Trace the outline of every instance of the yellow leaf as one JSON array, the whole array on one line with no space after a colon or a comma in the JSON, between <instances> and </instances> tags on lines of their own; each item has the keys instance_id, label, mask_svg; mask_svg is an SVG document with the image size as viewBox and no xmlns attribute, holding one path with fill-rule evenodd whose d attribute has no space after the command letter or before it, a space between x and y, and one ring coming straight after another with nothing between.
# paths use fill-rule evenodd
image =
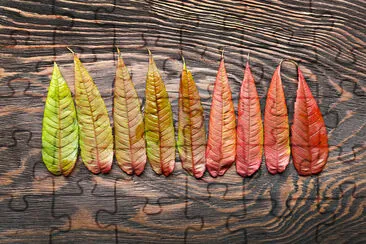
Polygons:
<instances>
[{"instance_id":1,"label":"yellow leaf","mask_svg":"<svg viewBox=\"0 0 366 244\"><path fill-rule=\"evenodd\" d=\"M145 132L147 155L150 163L154 171L158 174L163 174L167 177L174 170L175 158L175 140L172 111L171 107L164 83L158 70L150 52L149 65L146 82L146 99L144 119L145 127Z\"/></svg>"}]
</instances>

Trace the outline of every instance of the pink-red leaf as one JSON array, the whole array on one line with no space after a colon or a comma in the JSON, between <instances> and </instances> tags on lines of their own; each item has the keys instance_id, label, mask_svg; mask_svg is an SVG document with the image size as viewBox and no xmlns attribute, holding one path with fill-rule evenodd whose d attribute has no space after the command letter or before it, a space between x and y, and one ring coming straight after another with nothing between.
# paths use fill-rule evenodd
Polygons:
<instances>
[{"instance_id":1,"label":"pink-red leaf","mask_svg":"<svg viewBox=\"0 0 366 244\"><path fill-rule=\"evenodd\" d=\"M250 176L258 170L262 162L263 146L263 128L260 107L260 103L253 76L250 69L249 62L247 62L243 82L241 87L239 103L238 104L238 114L237 137L236 169L238 174L244 177L246 176Z\"/></svg>"},{"instance_id":2,"label":"pink-red leaf","mask_svg":"<svg viewBox=\"0 0 366 244\"><path fill-rule=\"evenodd\" d=\"M290 155L288 114L280 73L281 63L275 71L269 88L268 90L264 118L264 147L267 169L272 174L280 173L285 170L289 162Z\"/></svg>"},{"instance_id":3,"label":"pink-red leaf","mask_svg":"<svg viewBox=\"0 0 366 244\"><path fill-rule=\"evenodd\" d=\"M321 112L305 80L300 68L298 68L298 84L297 95L295 104L294 121L290 131L292 132L291 139L291 146L294 165L300 175L311 175L320 173L323 169L326 163L328 155L328 141L327 132Z\"/></svg>"},{"instance_id":4,"label":"pink-red leaf","mask_svg":"<svg viewBox=\"0 0 366 244\"><path fill-rule=\"evenodd\" d=\"M224 63L224 59L222 59L219 68L215 83L214 88L210 113L209 130L206 151L206 166L211 176L215 177L219 175L222 175L228 170L235 160L236 152L236 130L235 115L231 92Z\"/></svg>"}]
</instances>

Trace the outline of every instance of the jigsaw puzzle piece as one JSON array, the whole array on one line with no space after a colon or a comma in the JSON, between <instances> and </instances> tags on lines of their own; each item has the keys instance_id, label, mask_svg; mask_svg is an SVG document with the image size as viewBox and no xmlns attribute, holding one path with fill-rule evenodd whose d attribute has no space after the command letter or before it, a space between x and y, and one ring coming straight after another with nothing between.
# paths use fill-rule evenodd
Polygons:
<instances>
[{"instance_id":1,"label":"jigsaw puzzle piece","mask_svg":"<svg viewBox=\"0 0 366 244\"><path fill-rule=\"evenodd\" d=\"M296 190L296 185L299 178L292 164L289 165L283 173L273 175L269 173L263 161L261 167L257 173L250 177L244 178L244 190L243 195L246 202L254 201L271 202L271 216L281 218L288 214L287 207L287 200Z\"/></svg>"},{"instance_id":2,"label":"jigsaw puzzle piece","mask_svg":"<svg viewBox=\"0 0 366 244\"><path fill-rule=\"evenodd\" d=\"M144 226L140 227L139 221L145 219L140 216L146 216L143 212L143 207L146 202L144 198L140 198L116 196L116 199L114 200L115 208L112 210L107 210L104 208L99 209L96 216L96 221L100 227L108 231L113 231L113 236L115 239L116 243L123 242L131 242L139 236L149 236L144 230Z\"/></svg>"},{"instance_id":3,"label":"jigsaw puzzle piece","mask_svg":"<svg viewBox=\"0 0 366 244\"><path fill-rule=\"evenodd\" d=\"M4 198L11 199L12 204L16 204L18 206L23 206L24 209L28 203L26 202L26 198L30 196L47 195L51 196L53 191L52 184L52 180L48 174L42 174L46 172L38 169L38 165L40 161L40 149L30 148L29 143L32 137L32 133L30 131L21 130L13 132L13 141L6 147L1 147L0 161L5 163L0 165L0 175L1 179L0 195Z\"/></svg>"},{"instance_id":4,"label":"jigsaw puzzle piece","mask_svg":"<svg viewBox=\"0 0 366 244\"><path fill-rule=\"evenodd\" d=\"M51 243L53 235L59 232L66 231L68 227L63 225L63 222L67 222L68 220L67 216L61 216L57 217L53 211L54 197L51 193L51 195L27 195L23 196L23 202L15 202L13 198L1 197L0 202L0 219L2 220L0 226L0 242L13 243L26 243L30 242L41 243ZM50 187L54 187L52 183Z\"/></svg>"},{"instance_id":5,"label":"jigsaw puzzle piece","mask_svg":"<svg viewBox=\"0 0 366 244\"><path fill-rule=\"evenodd\" d=\"M297 181L293 174L295 170L289 166L284 173L275 175L269 174L263 162L262 167L257 173L250 177L244 178L243 183L243 195L242 202L244 207L242 212L232 212L227 220L227 225L230 232L240 232L243 236L240 240L244 243L250 242L250 240L265 240L270 241L272 237L278 235L277 229L282 229L286 222L285 218L289 213L287 206L287 199L295 191L294 184Z\"/></svg>"},{"instance_id":6,"label":"jigsaw puzzle piece","mask_svg":"<svg viewBox=\"0 0 366 244\"><path fill-rule=\"evenodd\" d=\"M187 176L187 195L189 199L198 200L207 200L210 198L222 198L226 200L241 200L243 197L243 190L244 192L243 183L243 178L236 173L234 164L223 176L215 178L210 177L206 171L205 175L200 179L196 179L190 176Z\"/></svg>"},{"instance_id":7,"label":"jigsaw puzzle piece","mask_svg":"<svg viewBox=\"0 0 366 244\"><path fill-rule=\"evenodd\" d=\"M77 184L79 189L78 193L75 189L73 185L67 185L57 189L55 193L55 202L53 206L53 210L56 216L67 216L70 220L69 222L65 222L64 225L69 227L68 231L60 232L53 236L53 242L58 243L66 243L71 240L78 242L98 243L102 242L107 243L115 243L114 231L102 229L97 222L97 212L101 209L105 209L111 212L115 207L115 194L111 194L99 195L95 193L97 187L97 183L93 176L78 180Z\"/></svg>"},{"instance_id":8,"label":"jigsaw puzzle piece","mask_svg":"<svg viewBox=\"0 0 366 244\"><path fill-rule=\"evenodd\" d=\"M23 75L15 75L5 78L3 82L7 85L9 92L0 101L0 111L2 118L0 122L0 146L10 146L13 142L13 131L26 130L31 132L32 136L29 145L35 148L41 148L41 126L43 115L43 105L44 107L43 97L47 91L47 86L43 82L49 83L49 79L47 75L47 82L43 76L36 76L28 74Z\"/></svg>"},{"instance_id":9,"label":"jigsaw puzzle piece","mask_svg":"<svg viewBox=\"0 0 366 244\"><path fill-rule=\"evenodd\" d=\"M341 189L343 184L347 182L354 182L356 185L356 189L357 195L361 196L365 196L365 193L361 193L363 190L366 183L366 165L364 164L365 146L361 144L357 144L350 147L346 146L336 147L331 148L332 151L336 150L338 155L330 154L327 165L323 172L319 176L319 193L322 198L338 198L341 193Z\"/></svg>"},{"instance_id":10,"label":"jigsaw puzzle piece","mask_svg":"<svg viewBox=\"0 0 366 244\"><path fill-rule=\"evenodd\" d=\"M330 216L317 225L316 234L316 242L319 243L338 242L351 243L359 241L366 234L365 227L365 218L364 214L366 207L365 198L355 195L357 186L354 182L344 182L339 189L340 194L338 199L325 199L320 206L319 211L322 215L327 214Z\"/></svg>"},{"instance_id":11,"label":"jigsaw puzzle piece","mask_svg":"<svg viewBox=\"0 0 366 244\"><path fill-rule=\"evenodd\" d=\"M244 203L242 197L237 199L227 198L228 195L232 189L228 185L223 183L221 184L216 183L214 184L208 184L206 189L208 197L206 198L191 198L187 197L187 216L200 216L203 221L203 225L199 232L190 234L187 238L187 243L198 243L207 242L212 243L235 242L246 239L246 231L243 229L239 229L229 228L228 221L232 216L244 216L245 214ZM188 194L189 187L187 191Z\"/></svg>"},{"instance_id":12,"label":"jigsaw puzzle piece","mask_svg":"<svg viewBox=\"0 0 366 244\"><path fill-rule=\"evenodd\" d=\"M279 218L277 229L280 231L268 234L268 241L276 240L280 242L284 241L295 242L293 241L319 243L343 240L344 236L341 234L343 226L352 226L353 219L362 219L362 214L364 206L359 198L356 204L355 191L355 184L343 184L339 191L343 193L333 198L326 198L319 194L318 181L317 176L312 178L304 177L296 186L296 191L289 198L287 202L288 214ZM260 238L258 236L254 238Z\"/></svg>"},{"instance_id":13,"label":"jigsaw puzzle piece","mask_svg":"<svg viewBox=\"0 0 366 244\"><path fill-rule=\"evenodd\" d=\"M154 213L160 211L158 205L158 200L162 198L185 199L186 179L188 177L184 171L178 163L175 168L172 174L168 177L161 175L160 176L153 172L149 165L146 166L144 171L142 175L138 176L130 176L123 173L116 169L118 175L116 183L117 185L117 196L126 197L134 197L147 199L146 210L148 212Z\"/></svg>"},{"instance_id":14,"label":"jigsaw puzzle piece","mask_svg":"<svg viewBox=\"0 0 366 244\"><path fill-rule=\"evenodd\" d=\"M259 240L267 235L271 226L279 222L280 220L271 214L272 201L267 199L248 200L244 199L243 202L243 211L231 213L227 219L227 227L230 233L235 233L233 234L239 238L235 242L242 243L247 243L251 240Z\"/></svg>"},{"instance_id":15,"label":"jigsaw puzzle piece","mask_svg":"<svg viewBox=\"0 0 366 244\"><path fill-rule=\"evenodd\" d=\"M159 194L159 191L149 192L147 190L145 195L140 192L138 184L136 184L135 191L133 187L134 181L132 176L130 179L116 179L116 207L112 212L102 208L97 215L97 221L99 225L107 229L114 229L116 232L116 240L120 242L135 243L139 242L158 243L184 242L188 236L201 228L202 224L202 219L198 216L192 216L187 214L187 202L184 197L177 198L173 195Z\"/></svg>"}]
</instances>

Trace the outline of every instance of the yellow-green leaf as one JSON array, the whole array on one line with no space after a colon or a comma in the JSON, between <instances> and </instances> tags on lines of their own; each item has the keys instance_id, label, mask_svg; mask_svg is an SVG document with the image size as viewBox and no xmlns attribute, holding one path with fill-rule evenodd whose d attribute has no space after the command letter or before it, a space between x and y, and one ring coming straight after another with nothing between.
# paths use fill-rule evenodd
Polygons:
<instances>
[{"instance_id":1,"label":"yellow-green leaf","mask_svg":"<svg viewBox=\"0 0 366 244\"><path fill-rule=\"evenodd\" d=\"M180 83L178 106L179 106L178 133L178 140L177 145L183 168L192 175L193 175L197 178L201 178L205 171L205 150L206 138L203 114L203 109L200 100L199 92L198 91L191 72L187 69L184 62Z\"/></svg>"},{"instance_id":2,"label":"yellow-green leaf","mask_svg":"<svg viewBox=\"0 0 366 244\"><path fill-rule=\"evenodd\" d=\"M75 98L79 128L81 156L85 165L92 173L96 174L101 172L106 173L110 171L113 159L113 140L112 131L108 114L105 104L93 80L77 56L74 53L75 75Z\"/></svg>"},{"instance_id":3,"label":"yellow-green leaf","mask_svg":"<svg viewBox=\"0 0 366 244\"><path fill-rule=\"evenodd\" d=\"M118 49L118 60L114 90L114 107L113 111L114 121L115 145L115 152L117 161L120 168L128 174L132 174L135 172L138 176L143 172L146 162L146 152L144 136L144 128L143 117L140 108L140 103L135 89L126 66L122 58Z\"/></svg>"},{"instance_id":4,"label":"yellow-green leaf","mask_svg":"<svg viewBox=\"0 0 366 244\"><path fill-rule=\"evenodd\" d=\"M78 152L78 128L74 103L71 94L70 90L61 73L56 63L54 63L53 72L45 105L42 132L42 155L43 161L50 172L56 175L69 175L72 171L76 163Z\"/></svg>"},{"instance_id":5,"label":"yellow-green leaf","mask_svg":"<svg viewBox=\"0 0 366 244\"><path fill-rule=\"evenodd\" d=\"M154 171L158 174L163 174L167 177L174 170L175 158L175 140L172 111L171 107L164 83L158 70L150 52L148 72L146 82L146 99L144 119L145 127L145 134L147 150L147 155L150 163Z\"/></svg>"}]
</instances>

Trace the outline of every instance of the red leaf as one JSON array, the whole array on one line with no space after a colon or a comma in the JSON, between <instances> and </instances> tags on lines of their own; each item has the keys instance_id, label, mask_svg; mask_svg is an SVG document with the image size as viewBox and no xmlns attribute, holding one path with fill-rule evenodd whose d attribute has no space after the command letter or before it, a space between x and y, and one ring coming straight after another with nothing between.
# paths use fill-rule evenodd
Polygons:
<instances>
[{"instance_id":1,"label":"red leaf","mask_svg":"<svg viewBox=\"0 0 366 244\"><path fill-rule=\"evenodd\" d=\"M241 88L238 106L237 144L236 169L238 174L244 177L246 176L250 176L256 172L259 168L262 160L263 146L263 127L262 123L259 98L251 71L247 61L244 77Z\"/></svg>"},{"instance_id":2,"label":"red leaf","mask_svg":"<svg viewBox=\"0 0 366 244\"><path fill-rule=\"evenodd\" d=\"M269 88L268 90L264 118L264 147L267 169L272 174L280 173L285 170L289 162L290 153L289 136L289 129L287 108L280 74L281 63L275 71Z\"/></svg>"},{"instance_id":3,"label":"red leaf","mask_svg":"<svg viewBox=\"0 0 366 244\"><path fill-rule=\"evenodd\" d=\"M236 150L236 134L235 115L231 92L224 64L224 59L222 59L219 68L215 83L214 89L212 97L212 101L210 113L209 130L206 152L206 166L211 176L215 177L218 175L223 175L228 170L235 160Z\"/></svg>"},{"instance_id":4,"label":"red leaf","mask_svg":"<svg viewBox=\"0 0 366 244\"><path fill-rule=\"evenodd\" d=\"M304 78L300 68L298 68L298 84L297 95L295 104L294 121L290 131L292 132L291 139L291 146L294 165L300 175L310 175L320 173L323 169L327 161L328 153L328 141L327 132L321 112Z\"/></svg>"}]
</instances>

